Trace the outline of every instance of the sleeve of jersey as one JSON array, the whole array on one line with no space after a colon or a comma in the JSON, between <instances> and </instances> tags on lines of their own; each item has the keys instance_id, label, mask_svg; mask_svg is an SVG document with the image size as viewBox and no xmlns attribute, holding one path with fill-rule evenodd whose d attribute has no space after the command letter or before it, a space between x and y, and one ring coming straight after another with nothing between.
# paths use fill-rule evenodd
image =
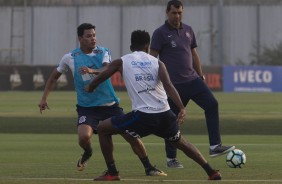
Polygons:
<instances>
[{"instance_id":1,"label":"sleeve of jersey","mask_svg":"<svg viewBox=\"0 0 282 184\"><path fill-rule=\"evenodd\" d=\"M161 30L160 32L157 28L157 30L155 30L152 36L150 47L150 49L157 50L157 51L161 50L162 44L164 40L163 41Z\"/></svg>"},{"instance_id":2,"label":"sleeve of jersey","mask_svg":"<svg viewBox=\"0 0 282 184\"><path fill-rule=\"evenodd\" d=\"M191 50L192 49L197 47L197 44L194 32L191 27L192 39L191 46Z\"/></svg>"},{"instance_id":3,"label":"sleeve of jersey","mask_svg":"<svg viewBox=\"0 0 282 184\"><path fill-rule=\"evenodd\" d=\"M111 61L111 56L109 51L105 51L104 58L103 57L103 62L101 63L110 63Z\"/></svg>"},{"instance_id":4,"label":"sleeve of jersey","mask_svg":"<svg viewBox=\"0 0 282 184\"><path fill-rule=\"evenodd\" d=\"M73 59L71 55L71 53L67 54L65 54L62 58L57 67L57 71L61 73L65 73L67 72L69 68L69 64L72 59Z\"/></svg>"}]
</instances>

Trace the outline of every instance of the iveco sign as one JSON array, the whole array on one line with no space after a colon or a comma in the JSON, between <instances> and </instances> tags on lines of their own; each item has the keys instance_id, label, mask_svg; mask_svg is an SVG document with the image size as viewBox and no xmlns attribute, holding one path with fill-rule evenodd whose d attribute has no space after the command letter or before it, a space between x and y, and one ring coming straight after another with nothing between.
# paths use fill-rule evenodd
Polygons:
<instances>
[{"instance_id":1,"label":"iveco sign","mask_svg":"<svg viewBox=\"0 0 282 184\"><path fill-rule=\"evenodd\" d=\"M237 83L246 83L244 82L253 83L271 83L272 79L272 72L268 70L239 70L234 72L234 82Z\"/></svg>"},{"instance_id":2,"label":"iveco sign","mask_svg":"<svg viewBox=\"0 0 282 184\"><path fill-rule=\"evenodd\" d=\"M282 80L280 80L282 77L282 66L223 66L223 88L225 92L282 92Z\"/></svg>"}]
</instances>

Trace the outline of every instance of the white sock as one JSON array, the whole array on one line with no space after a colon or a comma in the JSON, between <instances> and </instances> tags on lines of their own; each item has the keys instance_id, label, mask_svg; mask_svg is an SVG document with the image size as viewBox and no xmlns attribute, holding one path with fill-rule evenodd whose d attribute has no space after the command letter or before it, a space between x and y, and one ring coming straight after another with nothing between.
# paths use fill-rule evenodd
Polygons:
<instances>
[{"instance_id":1,"label":"white sock","mask_svg":"<svg viewBox=\"0 0 282 184\"><path fill-rule=\"evenodd\" d=\"M212 150L216 148L216 147L220 145L221 144L216 144L218 145L214 145L210 146L211 151Z\"/></svg>"},{"instance_id":2,"label":"white sock","mask_svg":"<svg viewBox=\"0 0 282 184\"><path fill-rule=\"evenodd\" d=\"M171 161L172 160L173 160L177 158L167 158L167 162Z\"/></svg>"}]
</instances>

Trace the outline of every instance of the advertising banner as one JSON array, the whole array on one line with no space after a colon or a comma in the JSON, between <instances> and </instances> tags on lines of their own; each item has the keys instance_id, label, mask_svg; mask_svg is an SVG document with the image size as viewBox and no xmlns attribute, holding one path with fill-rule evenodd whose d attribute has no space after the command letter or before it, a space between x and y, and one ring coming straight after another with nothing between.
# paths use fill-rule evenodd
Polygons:
<instances>
[{"instance_id":1,"label":"advertising banner","mask_svg":"<svg viewBox=\"0 0 282 184\"><path fill-rule=\"evenodd\" d=\"M49 76L56 67L57 66L45 66L7 65L0 65L0 91L15 90L43 90L47 81ZM203 69L205 77L205 81L209 88L214 91L222 91L222 80L221 82L222 74L222 68L219 66L203 66ZM58 80L54 90L74 90L74 87L72 74L70 71L65 74L62 74ZM126 90L121 74L117 72L111 77L111 81L113 86L116 90Z\"/></svg>"},{"instance_id":2,"label":"advertising banner","mask_svg":"<svg viewBox=\"0 0 282 184\"><path fill-rule=\"evenodd\" d=\"M14 65L16 66L8 65L4 65L0 67L0 91L13 90L27 90L25 91L34 90L43 90L50 74L55 68L55 66L24 66ZM68 74L62 74L58 80L56 86L54 90L74 90L73 81L71 72L66 73Z\"/></svg>"},{"instance_id":3,"label":"advertising banner","mask_svg":"<svg viewBox=\"0 0 282 184\"><path fill-rule=\"evenodd\" d=\"M223 91L226 92L282 92L282 66L223 66Z\"/></svg>"}]
</instances>

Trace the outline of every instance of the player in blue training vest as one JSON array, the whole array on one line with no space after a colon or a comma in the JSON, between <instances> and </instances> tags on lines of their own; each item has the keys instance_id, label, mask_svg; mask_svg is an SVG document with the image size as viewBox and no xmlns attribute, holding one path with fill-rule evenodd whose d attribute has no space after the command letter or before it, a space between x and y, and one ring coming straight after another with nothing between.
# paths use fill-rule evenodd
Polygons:
<instances>
[{"instance_id":1,"label":"player in blue training vest","mask_svg":"<svg viewBox=\"0 0 282 184\"><path fill-rule=\"evenodd\" d=\"M102 106L105 104L114 102L118 103L120 101L119 100L115 93L112 85L109 79L101 84L97 90L93 93L89 94L82 90L84 86L90 82L95 76L87 74L88 73L81 75L79 69L85 66L89 68L98 69L103 67L103 63L102 63L104 56L106 52L109 52L107 48L105 48L97 46L95 50L92 52L96 55L90 56L83 53L80 48L78 48L71 52L71 54L74 60L74 82L77 93L78 105L80 106L87 107Z\"/></svg>"},{"instance_id":2,"label":"player in blue training vest","mask_svg":"<svg viewBox=\"0 0 282 184\"><path fill-rule=\"evenodd\" d=\"M80 47L63 56L57 68L51 74L46 84L42 98L39 104L40 112L41 114L44 109L49 109L47 101L47 97L55 85L61 74L71 70L73 75L75 88L77 95L77 112L78 116L77 125L79 144L84 151L81 158L77 161L77 169L80 171L84 170L88 160L92 155L91 137L93 133L97 133L97 127L99 122L110 117L124 114L122 108L119 107L119 100L115 93L110 81L108 80L101 84L94 93L88 93L84 91L84 86L90 83L95 78L95 74L88 74L92 69L103 70L111 61L110 53L107 48L100 47L96 45L96 37L95 26L88 23L84 23L77 27L77 33L80 44ZM146 175L163 176L165 173L152 166L149 160L143 143L137 138L133 138L126 134L121 135L129 142L133 150L138 156L144 166Z\"/></svg>"}]
</instances>

